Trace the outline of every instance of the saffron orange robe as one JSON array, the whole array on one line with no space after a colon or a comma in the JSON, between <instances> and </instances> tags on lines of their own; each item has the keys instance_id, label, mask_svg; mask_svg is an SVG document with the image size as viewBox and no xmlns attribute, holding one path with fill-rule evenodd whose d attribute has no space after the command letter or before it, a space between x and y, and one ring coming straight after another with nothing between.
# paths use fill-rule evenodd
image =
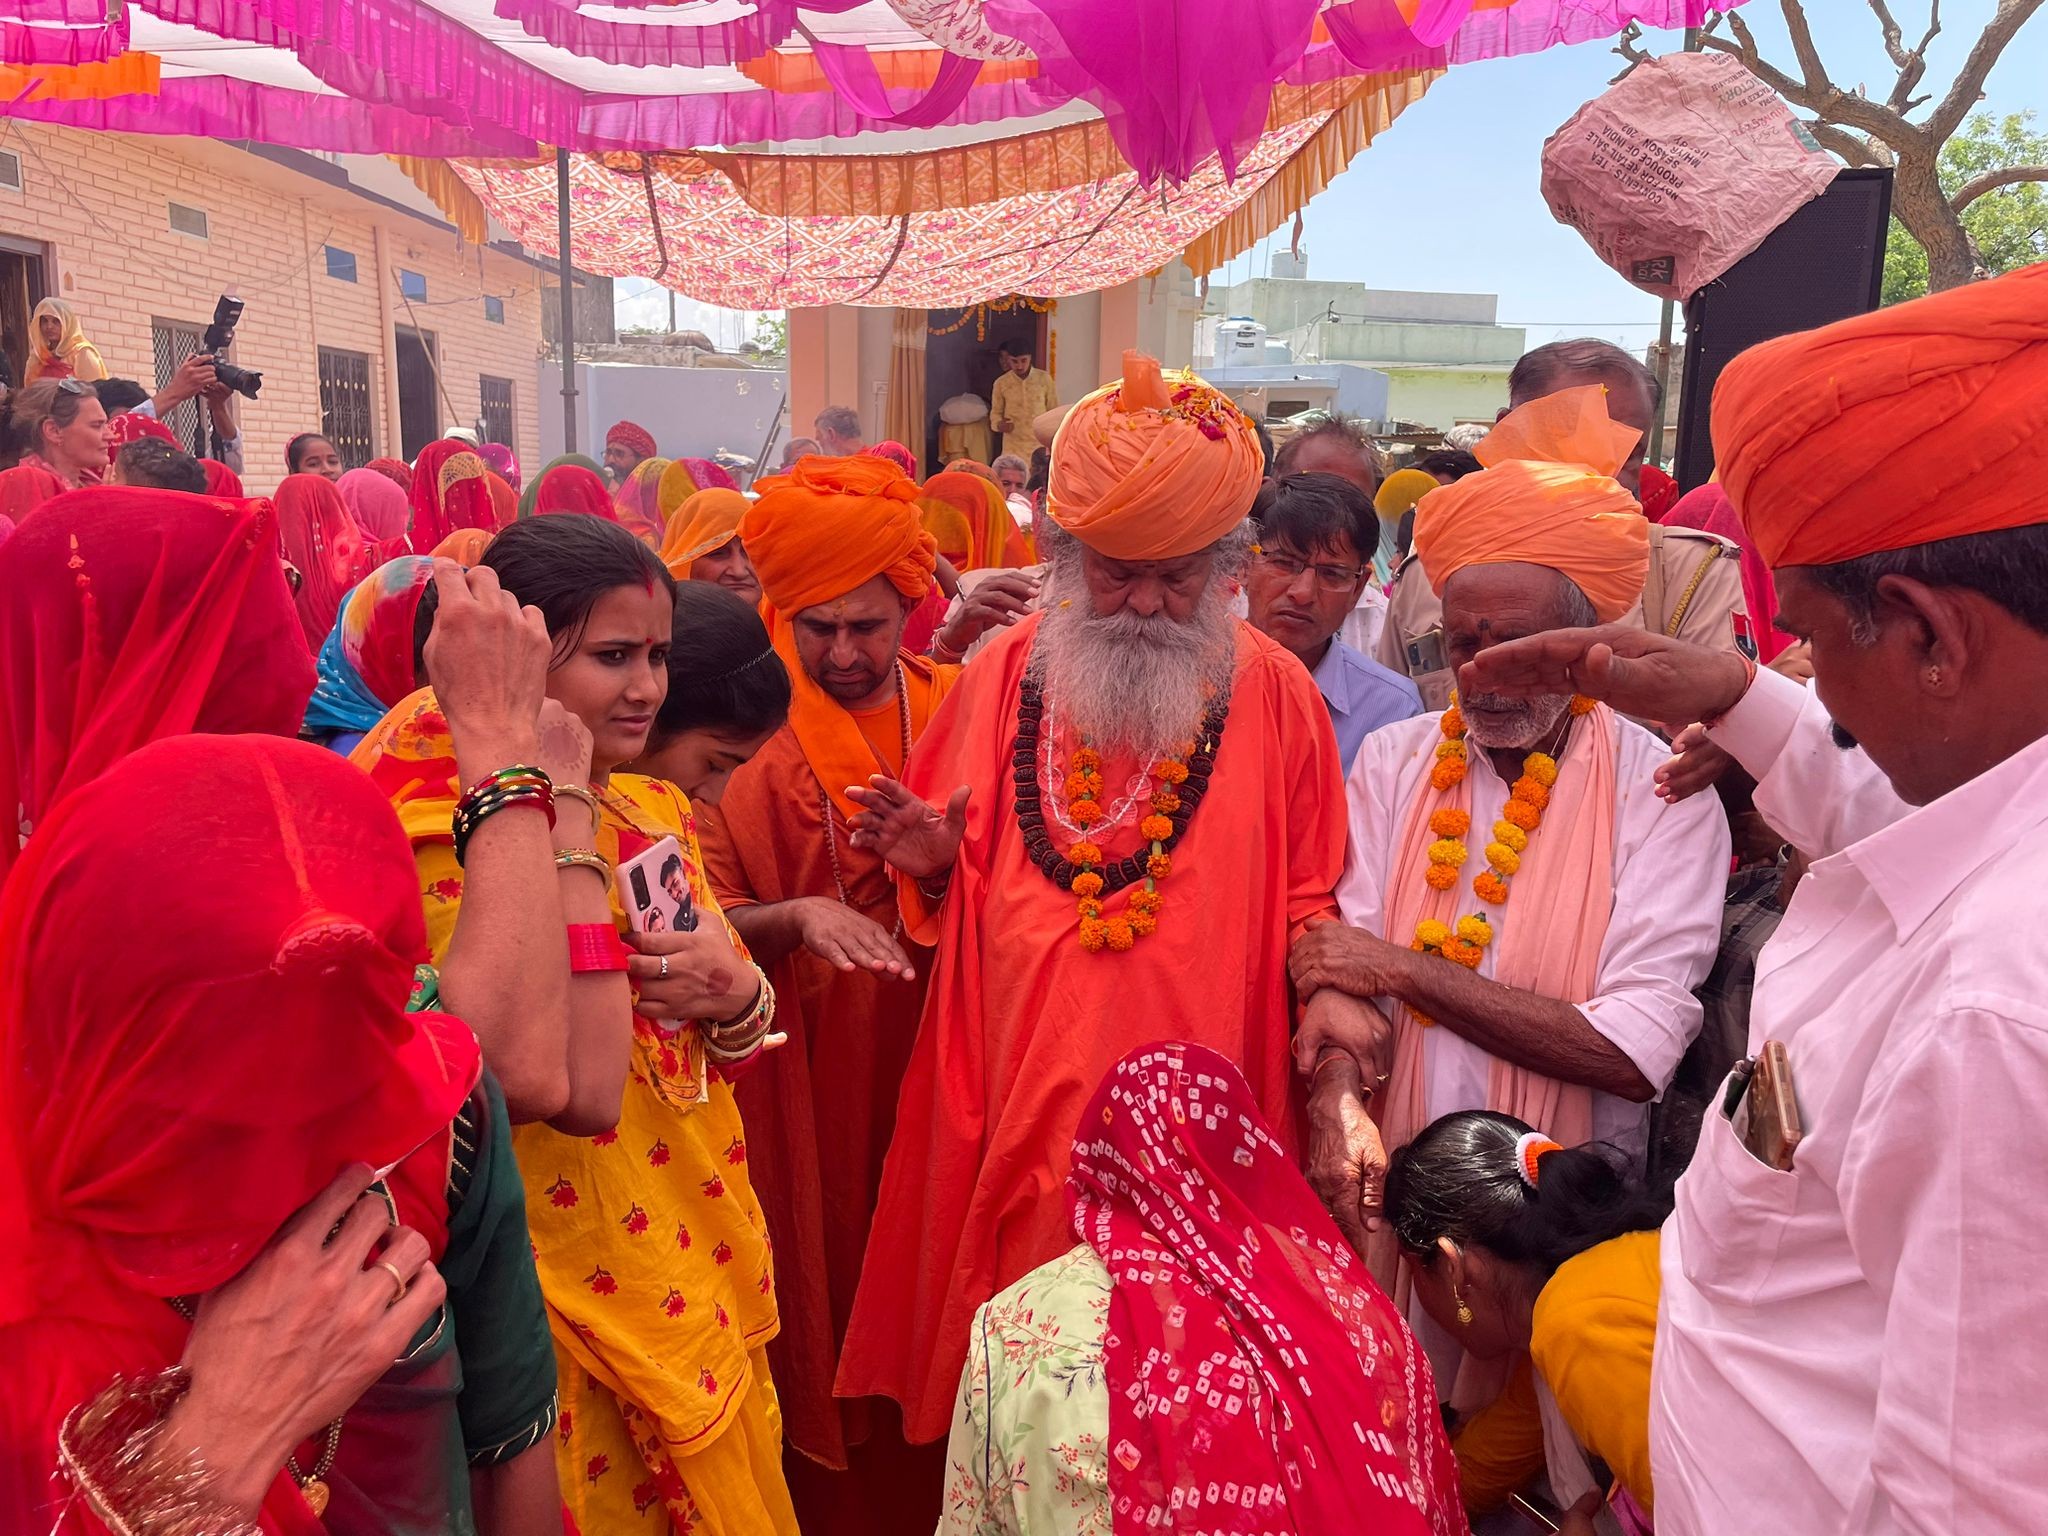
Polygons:
<instances>
[{"instance_id":1,"label":"saffron orange robe","mask_svg":"<svg viewBox=\"0 0 2048 1536\"><path fill-rule=\"evenodd\" d=\"M753 1172L766 1214L785 1322L769 1353L789 1445L827 1468L846 1469L849 1447L867 1438L868 1423L859 1406L834 1403L831 1386L879 1188L900 1084L917 1026L928 974L929 952L910 948L917 979L907 982L860 971L844 973L800 948L771 968L778 1001L776 1026L791 1037L786 1046L766 1054L736 1087ZM850 847L843 816L832 808L832 843L828 843L825 789L791 726L785 725L732 779L719 805L696 808L706 871L721 908L729 912L804 897L837 898L843 881L848 906L890 931L899 922L895 883L877 855ZM905 654L913 741L925 729L959 671ZM893 697L886 706L852 716L876 760L872 772L902 773L902 719Z\"/></svg>"},{"instance_id":2,"label":"saffron orange robe","mask_svg":"<svg viewBox=\"0 0 2048 1536\"><path fill-rule=\"evenodd\" d=\"M1029 1271L1073 1246L1064 1187L1078 1118L1104 1074L1133 1047L1163 1039L1197 1042L1229 1058L1243 1073L1269 1123L1295 1138L1290 1042L1296 1006L1286 965L1289 946L1311 919L1333 916L1346 839L1345 798L1328 710L1301 663L1248 626L1240 625L1230 708L1210 784L1173 856L1157 932L1124 953L1080 949L1075 900L1028 860L1016 817L1012 763L1022 677L1040 618L1031 616L997 639L973 664L912 755L908 785L938 805L960 784L973 787L966 833L942 910L924 910L911 882L898 881L912 938L937 941L933 975L906 1078L835 1390L843 1397L883 1394L899 1401L911 1442L940 1440L948 1433L975 1308ZM1102 840L1112 861L1137 846L1134 821ZM1128 771L1108 763L1108 800L1119 800ZM1126 911L1129 891L1104 899L1106 918ZM1055 823L1048 798L1047 822L1056 848L1072 841Z\"/></svg>"}]
</instances>

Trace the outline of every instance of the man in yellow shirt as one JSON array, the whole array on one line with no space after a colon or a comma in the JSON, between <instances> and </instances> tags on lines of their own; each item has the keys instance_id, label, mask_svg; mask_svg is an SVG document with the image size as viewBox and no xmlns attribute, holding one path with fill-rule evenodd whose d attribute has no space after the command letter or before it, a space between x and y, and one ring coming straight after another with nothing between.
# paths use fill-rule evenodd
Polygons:
<instances>
[{"instance_id":1,"label":"man in yellow shirt","mask_svg":"<svg viewBox=\"0 0 2048 1536\"><path fill-rule=\"evenodd\" d=\"M1002 453L1021 457L1027 464L1038 443L1031 426L1038 416L1055 408L1058 403L1053 379L1047 372L1034 368L1030 342L1014 341L1001 348L1002 370L994 383L991 400L991 426L1002 437Z\"/></svg>"}]
</instances>

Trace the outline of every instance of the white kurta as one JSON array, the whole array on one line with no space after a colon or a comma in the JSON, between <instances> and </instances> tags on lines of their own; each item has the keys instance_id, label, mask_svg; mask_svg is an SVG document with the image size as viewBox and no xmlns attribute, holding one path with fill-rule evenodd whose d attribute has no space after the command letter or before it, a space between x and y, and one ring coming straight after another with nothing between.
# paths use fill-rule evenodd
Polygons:
<instances>
[{"instance_id":1,"label":"white kurta","mask_svg":"<svg viewBox=\"0 0 2048 1536\"><path fill-rule=\"evenodd\" d=\"M1664 742L1626 720L1618 719L1612 910L1598 965L1595 996L1579 1006L1593 1028L1622 1051L1661 1094L1703 1019L1692 990L1704 979L1717 953L1731 842L1718 798L1708 793L1671 806L1654 796L1653 772L1670 754ZM1338 900L1345 921L1405 945L1412 936L1386 934L1384 896L1401 826L1416 796L1435 793L1427 784L1440 734L1438 714L1427 714L1377 730L1366 738L1348 780L1350 850ZM1484 1107L1493 1055L1444 1024L1423 1032L1426 1118ZM1593 1095L1593 1134L1640 1154L1645 1144L1648 1106L1598 1092ZM1484 752L1473 751L1468 774L1474 828L1488 828L1497 820L1510 792ZM1459 911L1486 911L1503 930L1514 922L1515 895L1500 909L1489 908L1471 894L1471 881L1486 868L1475 832L1472 855L1461 872ZM1497 946L1487 948L1478 974L1492 978Z\"/></svg>"},{"instance_id":2,"label":"white kurta","mask_svg":"<svg viewBox=\"0 0 2048 1536\"><path fill-rule=\"evenodd\" d=\"M2048 738L1929 805L1906 808L1865 754L1835 749L1821 702L1796 684L1765 671L1712 736L1760 780L1757 808L1796 845L1821 854L1758 962L1750 1040L1786 1043L1805 1132L1790 1173L1754 1161L1713 1106L1662 1242L1662 1301L1652 1377L1652 1458L1659 1536L1711 1536L1766 1527L1809 1536L2037 1532L2048 1522L2048 1319L2041 1292L2048 1256L2040 1183L2048 1161L2048 949L2040 943L2040 905L2048 884Z\"/></svg>"}]
</instances>

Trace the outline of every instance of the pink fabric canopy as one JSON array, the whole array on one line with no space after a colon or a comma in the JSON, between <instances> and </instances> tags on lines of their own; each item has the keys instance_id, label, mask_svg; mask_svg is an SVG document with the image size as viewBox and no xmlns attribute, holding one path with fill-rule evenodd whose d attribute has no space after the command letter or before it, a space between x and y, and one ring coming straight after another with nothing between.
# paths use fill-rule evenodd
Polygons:
<instances>
[{"instance_id":1,"label":"pink fabric canopy","mask_svg":"<svg viewBox=\"0 0 2048 1536\"><path fill-rule=\"evenodd\" d=\"M1324 113L1259 137L1229 182L1213 155L1181 187L1142 194L1135 171L1078 186L902 217L773 217L754 211L722 177L657 176L652 194L663 238L657 245L647 182L581 157L572 172L573 257L577 267L598 275L652 274L667 255L666 283L702 301L739 309L855 303L919 308L968 304L1016 292L1052 297L1095 291L1158 269L1250 197L1328 118ZM555 168L498 169L458 163L457 170L499 222L525 246L552 259L558 253Z\"/></svg>"},{"instance_id":2,"label":"pink fabric canopy","mask_svg":"<svg viewBox=\"0 0 2048 1536\"><path fill-rule=\"evenodd\" d=\"M161 60L161 88L152 94L11 102L11 114L93 128L253 139L321 150L527 157L544 145L587 151L824 144L858 134L887 133L890 151L911 152L1102 115L1143 187L1256 171L1272 87L1378 71L1429 68L1609 37L1632 21L1660 29L1700 23L1707 0L1352 0L1318 11L1316 0L800 0L613 0L602 6L570 0L131 0L110 18L104 0L15 0L0 23L0 62L72 67L142 51Z\"/></svg>"}]
</instances>

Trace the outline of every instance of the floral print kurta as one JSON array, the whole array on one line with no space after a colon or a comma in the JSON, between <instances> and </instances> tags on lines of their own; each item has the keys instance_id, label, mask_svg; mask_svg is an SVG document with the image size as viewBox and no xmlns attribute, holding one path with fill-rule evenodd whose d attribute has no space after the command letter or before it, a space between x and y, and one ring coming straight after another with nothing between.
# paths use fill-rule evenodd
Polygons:
<instances>
[{"instance_id":1,"label":"floral print kurta","mask_svg":"<svg viewBox=\"0 0 2048 1536\"><path fill-rule=\"evenodd\" d=\"M1108 1487L1107 1435L1109 1419L1104 1340L1111 1289L1109 1273L1093 1250L1083 1244L1029 1274L977 1310L948 1449L948 1480L939 1536L1108 1536L1112 1529Z\"/></svg>"}]
</instances>

